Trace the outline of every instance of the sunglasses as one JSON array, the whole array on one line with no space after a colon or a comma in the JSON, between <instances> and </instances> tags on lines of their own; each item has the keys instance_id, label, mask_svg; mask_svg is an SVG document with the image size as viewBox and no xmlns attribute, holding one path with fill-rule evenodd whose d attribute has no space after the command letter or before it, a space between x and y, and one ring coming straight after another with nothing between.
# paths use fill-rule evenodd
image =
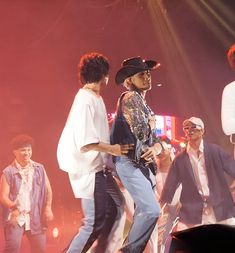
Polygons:
<instances>
[{"instance_id":1,"label":"sunglasses","mask_svg":"<svg viewBox=\"0 0 235 253\"><path fill-rule=\"evenodd\" d=\"M198 129L196 130L201 130L202 129L200 125L193 125L191 126L187 126L183 127L184 132L185 131L194 130Z\"/></svg>"}]
</instances>

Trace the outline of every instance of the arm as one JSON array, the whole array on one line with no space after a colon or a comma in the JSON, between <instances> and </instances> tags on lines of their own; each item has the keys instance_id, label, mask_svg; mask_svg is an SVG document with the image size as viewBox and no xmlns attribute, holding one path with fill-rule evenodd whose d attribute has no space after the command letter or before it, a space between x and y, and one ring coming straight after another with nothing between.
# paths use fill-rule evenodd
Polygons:
<instances>
[{"instance_id":1,"label":"arm","mask_svg":"<svg viewBox=\"0 0 235 253\"><path fill-rule=\"evenodd\" d=\"M99 134L97 134L96 126L95 124L94 117L94 113L95 109L91 106L86 105L83 109L80 115L80 120L84 123L78 126L80 127L75 129L76 134L75 135L75 140L77 148L82 152L94 151L107 153L116 156L126 155L130 149L134 149L132 144L118 145L120 144L111 145L111 144L100 141ZM108 125L104 130L108 132ZM86 127L89 126L89 128Z\"/></svg>"},{"instance_id":2,"label":"arm","mask_svg":"<svg viewBox=\"0 0 235 253\"><path fill-rule=\"evenodd\" d=\"M44 171L45 177L46 193L46 202L44 212L44 218L47 220L45 221L49 221L53 219L52 205L52 199L53 197L51 185L45 170Z\"/></svg>"},{"instance_id":3,"label":"arm","mask_svg":"<svg viewBox=\"0 0 235 253\"><path fill-rule=\"evenodd\" d=\"M17 203L13 201L9 198L10 189L10 185L8 183L6 178L4 174L2 174L0 181L0 203L7 208L11 209L10 210L10 220L13 225L17 224L17 219L20 213L17 207Z\"/></svg>"},{"instance_id":4,"label":"arm","mask_svg":"<svg viewBox=\"0 0 235 253\"><path fill-rule=\"evenodd\" d=\"M123 97L122 102L122 108L123 114L126 120L130 127L131 131L138 140L142 141L146 141L148 138L151 131L151 128L149 124L149 115L147 115L146 108L143 102L143 100L139 95L132 91L133 92L129 92Z\"/></svg>"},{"instance_id":5,"label":"arm","mask_svg":"<svg viewBox=\"0 0 235 253\"><path fill-rule=\"evenodd\" d=\"M223 169L226 173L230 175L234 180L235 178L235 161L231 155L225 152L222 148L218 147L218 149L219 153L218 153L222 163Z\"/></svg>"},{"instance_id":6,"label":"arm","mask_svg":"<svg viewBox=\"0 0 235 253\"><path fill-rule=\"evenodd\" d=\"M129 150L133 149L133 145L131 144L120 145L118 144L113 145L101 142L97 143L94 143L86 145L81 148L81 152L86 152L90 150L92 150L100 152L108 153L112 155L117 156L125 155L127 154Z\"/></svg>"},{"instance_id":7,"label":"arm","mask_svg":"<svg viewBox=\"0 0 235 253\"><path fill-rule=\"evenodd\" d=\"M4 174L2 174L0 181L0 200L1 204L8 208L12 209L16 207L16 203L12 201L9 197L10 189L10 185L8 183Z\"/></svg>"},{"instance_id":8,"label":"arm","mask_svg":"<svg viewBox=\"0 0 235 253\"><path fill-rule=\"evenodd\" d=\"M131 131L137 140L143 143L148 140L151 133L151 128L155 128L155 118L150 116L146 110L147 110L143 100L140 95L133 91L131 92L126 93L122 100L122 108L123 114L127 122L130 127ZM152 162L153 160L156 156L155 148L153 147L148 147L144 152L141 157L142 158L146 160L148 162Z\"/></svg>"},{"instance_id":9,"label":"arm","mask_svg":"<svg viewBox=\"0 0 235 253\"><path fill-rule=\"evenodd\" d=\"M171 204L173 198L175 194L176 190L180 184L180 180L178 174L179 174L178 171L177 165L175 160L174 160L170 168L164 184L162 192L159 201L162 207L165 203L170 204Z\"/></svg>"}]
</instances>

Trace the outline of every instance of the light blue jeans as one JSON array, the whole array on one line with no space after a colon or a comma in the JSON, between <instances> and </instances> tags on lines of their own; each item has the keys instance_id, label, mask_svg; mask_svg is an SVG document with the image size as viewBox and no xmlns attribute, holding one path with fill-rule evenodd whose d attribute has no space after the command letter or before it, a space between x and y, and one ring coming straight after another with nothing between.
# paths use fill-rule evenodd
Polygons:
<instances>
[{"instance_id":1,"label":"light blue jeans","mask_svg":"<svg viewBox=\"0 0 235 253\"><path fill-rule=\"evenodd\" d=\"M32 235L30 231L25 231L24 226L20 227L19 225L14 225L9 222L7 222L4 228L5 242L5 246L4 253L16 253L20 252L20 250L22 238L24 234L25 233L29 241L31 250L32 253L45 253L46 247L46 236L45 232L39 233L41 234Z\"/></svg>"},{"instance_id":2,"label":"light blue jeans","mask_svg":"<svg viewBox=\"0 0 235 253\"><path fill-rule=\"evenodd\" d=\"M116 167L117 173L122 183L127 190L130 194L134 201L135 205L135 209L132 226L125 241L124 246L120 250L125 253L141 253L143 252L150 237L156 225L157 220L160 214L160 206L157 200L151 183L142 172L138 166L126 157L118 157L116 161ZM145 173L150 175L152 173L147 167L143 169L149 170Z\"/></svg>"}]
</instances>

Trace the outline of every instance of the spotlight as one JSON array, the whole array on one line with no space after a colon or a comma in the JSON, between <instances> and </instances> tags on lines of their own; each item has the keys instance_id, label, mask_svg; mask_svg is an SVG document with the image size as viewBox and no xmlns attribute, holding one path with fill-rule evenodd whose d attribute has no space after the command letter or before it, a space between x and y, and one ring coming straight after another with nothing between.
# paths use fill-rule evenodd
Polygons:
<instances>
[{"instance_id":1,"label":"spotlight","mask_svg":"<svg viewBox=\"0 0 235 253\"><path fill-rule=\"evenodd\" d=\"M184 142L180 142L180 144L179 144L181 148L185 148L186 147L186 143Z\"/></svg>"},{"instance_id":2,"label":"spotlight","mask_svg":"<svg viewBox=\"0 0 235 253\"><path fill-rule=\"evenodd\" d=\"M52 235L54 239L58 238L59 236L59 229L56 227L54 227L52 231Z\"/></svg>"}]
</instances>

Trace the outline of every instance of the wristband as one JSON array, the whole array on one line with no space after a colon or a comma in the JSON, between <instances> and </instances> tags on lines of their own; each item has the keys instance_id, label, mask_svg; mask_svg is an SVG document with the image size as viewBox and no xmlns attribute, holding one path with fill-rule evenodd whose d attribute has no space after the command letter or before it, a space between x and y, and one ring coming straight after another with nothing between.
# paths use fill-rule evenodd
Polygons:
<instances>
[{"instance_id":1,"label":"wristband","mask_svg":"<svg viewBox=\"0 0 235 253\"><path fill-rule=\"evenodd\" d=\"M10 210L13 211L17 210L18 208L16 204L14 204L11 208L10 206Z\"/></svg>"}]
</instances>

